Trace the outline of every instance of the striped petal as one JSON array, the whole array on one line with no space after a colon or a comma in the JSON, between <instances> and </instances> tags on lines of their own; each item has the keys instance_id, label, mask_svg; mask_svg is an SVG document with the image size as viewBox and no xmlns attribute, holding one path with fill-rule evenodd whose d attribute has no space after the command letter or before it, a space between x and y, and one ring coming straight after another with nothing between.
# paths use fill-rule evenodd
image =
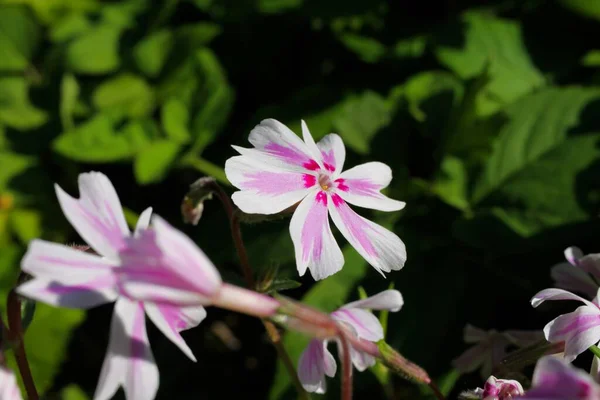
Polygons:
<instances>
[{"instance_id":1,"label":"striped petal","mask_svg":"<svg viewBox=\"0 0 600 400\"><path fill-rule=\"evenodd\" d=\"M387 290L367 298L349 303L343 306L342 309L349 308L357 308L377 310L388 310L394 312L399 311L403 305L403 298L401 294L398 290Z\"/></svg>"},{"instance_id":2,"label":"striped petal","mask_svg":"<svg viewBox=\"0 0 600 400\"><path fill-rule=\"evenodd\" d=\"M565 359L572 361L580 354L585 351L592 345L600 341L600 310L594 306L581 306L573 312L562 315L547 324L544 328L544 333L547 340L552 343L565 342Z\"/></svg>"},{"instance_id":3,"label":"striped petal","mask_svg":"<svg viewBox=\"0 0 600 400\"><path fill-rule=\"evenodd\" d=\"M352 327L358 337L369 341L376 342L384 338L384 333L380 322L373 314L365 310L357 308L342 308L331 313L331 317L337 321L347 324Z\"/></svg>"},{"instance_id":4,"label":"striped petal","mask_svg":"<svg viewBox=\"0 0 600 400\"><path fill-rule=\"evenodd\" d=\"M553 300L569 300L580 301L589 306L595 307L593 303L579 296L567 291L562 289L551 288L549 289L545 289L539 292L531 299L531 303L534 308L546 301Z\"/></svg>"},{"instance_id":5,"label":"striped petal","mask_svg":"<svg viewBox=\"0 0 600 400\"><path fill-rule=\"evenodd\" d=\"M328 134L317 143L317 146L321 154L321 158L324 168L332 173L334 177L337 177L343 169L346 151L342 140L340 136L336 134Z\"/></svg>"},{"instance_id":6,"label":"striped petal","mask_svg":"<svg viewBox=\"0 0 600 400\"><path fill-rule=\"evenodd\" d=\"M335 376L337 366L334 358L327 348L327 342L316 339L312 339L299 358L298 367L298 376L305 390L309 392L325 393L326 389L325 375L331 377Z\"/></svg>"}]
</instances>

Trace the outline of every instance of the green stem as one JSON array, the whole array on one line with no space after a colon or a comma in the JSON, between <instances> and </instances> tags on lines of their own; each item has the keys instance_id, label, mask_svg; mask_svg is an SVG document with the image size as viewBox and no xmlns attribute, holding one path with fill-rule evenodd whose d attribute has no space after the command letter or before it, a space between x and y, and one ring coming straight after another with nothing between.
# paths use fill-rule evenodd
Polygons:
<instances>
[{"instance_id":1,"label":"green stem","mask_svg":"<svg viewBox=\"0 0 600 400\"><path fill-rule=\"evenodd\" d=\"M596 357L600 358L600 348L599 348L595 345L593 345L589 347L589 349Z\"/></svg>"},{"instance_id":2,"label":"green stem","mask_svg":"<svg viewBox=\"0 0 600 400\"><path fill-rule=\"evenodd\" d=\"M200 172L209 176L211 176L221 183L229 186L231 185L226 176L224 170L220 167L200 157L192 156L191 155L184 158L181 164L184 166L189 166L194 168Z\"/></svg>"}]
</instances>

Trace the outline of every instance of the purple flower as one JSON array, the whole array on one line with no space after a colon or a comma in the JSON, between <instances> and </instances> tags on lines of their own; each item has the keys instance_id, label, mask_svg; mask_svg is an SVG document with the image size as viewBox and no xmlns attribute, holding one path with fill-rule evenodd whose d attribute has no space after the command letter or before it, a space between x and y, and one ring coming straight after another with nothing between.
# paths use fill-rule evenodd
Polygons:
<instances>
[{"instance_id":1,"label":"purple flower","mask_svg":"<svg viewBox=\"0 0 600 400\"><path fill-rule=\"evenodd\" d=\"M99 399L110 399L121 385L128 399L143 400L155 398L159 382L159 375L148 340L145 322L146 314L160 330L191 359L195 361L194 355L181 336L180 331L196 326L205 318L206 312L202 306L185 307L136 301L120 294L120 271L123 267L123 254L129 253L132 239L116 192L108 178L100 173L92 172L79 175L80 199L73 198L56 185L57 196L64 214L80 235L98 255L86 253L70 247L41 240L32 241L21 265L23 270L35 277L18 288L19 294L56 306L79 308L89 308L105 303L116 302L112 320L109 345L94 398ZM212 279L206 286L212 285L212 290L217 291L220 284L220 278L213 264L204 257L204 269ZM147 209L141 214L134 235L137 239L145 235L152 209Z\"/></svg>"},{"instance_id":2,"label":"purple flower","mask_svg":"<svg viewBox=\"0 0 600 400\"><path fill-rule=\"evenodd\" d=\"M500 332L495 330L485 331L468 324L464 328L464 342L474 345L458 357L453 360L453 366L460 371L464 373L472 372L481 367L481 376L484 378L490 376L494 367L500 363L506 357L508 347L512 345L518 347L525 347L544 339L541 331L531 331L511 330Z\"/></svg>"},{"instance_id":3,"label":"purple flower","mask_svg":"<svg viewBox=\"0 0 600 400\"><path fill-rule=\"evenodd\" d=\"M383 329L379 321L369 310L388 310L394 312L399 311L403 304L403 298L398 290L387 290L378 294L359 301L351 302L330 314L333 319L349 328L358 338L374 342L384 339ZM337 367L335 360L327 348L328 340L312 339L304 350L299 360L298 367L298 376L304 388L309 392L324 393L326 389L325 375L331 377L335 375ZM351 360L357 370L362 371L375 364L375 358L351 347ZM339 352L342 346L337 346Z\"/></svg>"},{"instance_id":4,"label":"purple flower","mask_svg":"<svg viewBox=\"0 0 600 400\"><path fill-rule=\"evenodd\" d=\"M22 400L23 398L17 385L16 379L14 373L10 370L4 367L0 366L0 400Z\"/></svg>"},{"instance_id":5,"label":"purple flower","mask_svg":"<svg viewBox=\"0 0 600 400\"><path fill-rule=\"evenodd\" d=\"M533 376L531 387L524 396L519 397L519 399L537 400L549 400L553 399L568 400L600 400L600 388L596 382L585 372L575 368L564 360L553 356L545 356L538 361Z\"/></svg>"},{"instance_id":6,"label":"purple flower","mask_svg":"<svg viewBox=\"0 0 600 400\"><path fill-rule=\"evenodd\" d=\"M233 193L232 201L244 212L258 214L276 214L299 203L290 221L290 233L294 244L298 271L301 276L309 269L314 279L319 280L338 272L344 264L344 258L330 228L328 215L351 245L381 274L403 268L406 258L405 245L395 234L355 213L348 204L384 211L397 211L406 206L404 202L390 199L379 192L391 182L392 172L387 165L377 162L369 162L342 172L345 158L345 149L341 138L335 134L329 134L316 144L303 120L302 122L303 140L283 124L273 119L263 121L250 132L249 140L254 149L234 147L241 155L230 158L226 163L225 170L228 178L240 191Z\"/></svg>"},{"instance_id":7,"label":"purple flower","mask_svg":"<svg viewBox=\"0 0 600 400\"><path fill-rule=\"evenodd\" d=\"M466 399L473 398L471 399L492 400L511 400L519 396L524 394L524 390L519 382L515 380L498 379L494 376L490 376L485 383L483 389L478 387L475 391L463 393L461 397Z\"/></svg>"},{"instance_id":8,"label":"purple flower","mask_svg":"<svg viewBox=\"0 0 600 400\"><path fill-rule=\"evenodd\" d=\"M564 356L567 361L571 362L580 354L596 343L600 342L600 308L598 305L598 297L592 302L572 293L562 289L545 289L534 296L531 301L532 306L535 308L547 300L573 300L580 301L585 304L579 307L573 312L559 316L547 324L544 328L544 333L547 340L552 343L565 342L565 349Z\"/></svg>"},{"instance_id":9,"label":"purple flower","mask_svg":"<svg viewBox=\"0 0 600 400\"><path fill-rule=\"evenodd\" d=\"M584 256L582 251L576 247L569 247L564 252L567 262L560 263L552 267L551 271L551 275L558 287L568 290L586 295L587 298L591 299L595 297L597 292L600 287L599 283L600 279L600 254L590 254Z\"/></svg>"}]
</instances>

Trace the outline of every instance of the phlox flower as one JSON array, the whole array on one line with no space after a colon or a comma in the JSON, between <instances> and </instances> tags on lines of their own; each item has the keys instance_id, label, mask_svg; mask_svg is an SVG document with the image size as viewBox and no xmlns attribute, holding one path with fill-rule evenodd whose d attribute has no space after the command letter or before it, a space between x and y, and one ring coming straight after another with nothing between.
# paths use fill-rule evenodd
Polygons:
<instances>
[{"instance_id":1,"label":"phlox flower","mask_svg":"<svg viewBox=\"0 0 600 400\"><path fill-rule=\"evenodd\" d=\"M143 400L155 398L159 383L159 375L148 340L145 323L146 314L160 331L184 352L191 360L195 361L194 355L181 336L181 331L198 325L206 316L206 310L200 306L186 307L133 300L120 294L119 270L123 269L123 254L127 253L134 240L140 240L149 223L151 212L150 207L141 214L133 237L128 229L118 196L109 179L101 173L93 172L79 175L80 199L75 199L56 186L58 200L65 216L83 239L98 255L87 253L70 247L41 240L32 240L21 265L23 270L32 275L33 279L19 286L18 291L21 295L56 306L87 309L105 303L116 302L111 323L109 346L102 368L94 399L110 399L121 385L128 399ZM204 293L217 291L221 283L219 273L203 254L202 262L208 278L204 283ZM179 243L165 243L169 245L179 245Z\"/></svg>"},{"instance_id":2,"label":"phlox flower","mask_svg":"<svg viewBox=\"0 0 600 400\"><path fill-rule=\"evenodd\" d=\"M583 294L589 299L594 298L600 286L600 254L592 254L584 255L582 251L576 247L568 247L564 252L567 262L560 263L552 267L551 271L551 275L555 282L557 287Z\"/></svg>"},{"instance_id":3,"label":"phlox flower","mask_svg":"<svg viewBox=\"0 0 600 400\"><path fill-rule=\"evenodd\" d=\"M564 360L553 356L546 356L537 361L533 376L531 388L527 390L524 396L519 397L519 399L536 400L600 400L600 387L587 373L574 367Z\"/></svg>"},{"instance_id":4,"label":"phlox flower","mask_svg":"<svg viewBox=\"0 0 600 400\"><path fill-rule=\"evenodd\" d=\"M464 330L464 342L474 345L452 361L453 366L461 372L465 373L472 372L481 367L480 373L483 378L490 376L494 367L498 365L506 357L509 346L525 347L544 339L542 332L536 331L509 330L501 332L495 330L485 331L467 323Z\"/></svg>"},{"instance_id":5,"label":"phlox flower","mask_svg":"<svg viewBox=\"0 0 600 400\"><path fill-rule=\"evenodd\" d=\"M496 400L512 400L525 393L522 386L518 381L514 380L498 379L494 376L490 376L485 383L483 388L478 388L473 391L462 393L460 398L467 399Z\"/></svg>"},{"instance_id":6,"label":"phlox flower","mask_svg":"<svg viewBox=\"0 0 600 400\"><path fill-rule=\"evenodd\" d=\"M273 119L265 119L250 132L249 141L255 148L250 149L233 146L241 155L232 157L226 162L225 171L230 182L240 190L232 195L233 202L245 213L264 214L276 214L299 203L291 219L290 232L294 245L298 272L302 277L308 268L316 281L338 272L344 264L342 252L333 235L329 223L328 214L342 234L359 253L381 274L402 268L407 257L404 243L392 232L360 216L349 207L348 203L361 207L384 211L397 211L406 206L404 202L390 199L379 192L391 182L392 172L388 166L379 162L369 162L342 172L345 159L345 148L341 138L335 134L329 134L316 144L303 120L302 122L303 140L283 124Z\"/></svg>"},{"instance_id":7,"label":"phlox flower","mask_svg":"<svg viewBox=\"0 0 600 400\"><path fill-rule=\"evenodd\" d=\"M543 290L536 294L531 301L532 306L536 307L548 300L573 300L582 302L585 305L578 307L575 311L560 316L549 322L544 328L544 335L549 342L554 343L565 342L565 347L564 356L567 361L571 362L580 354L596 343L600 342L600 311L599 302L600 290L594 300L590 301L568 291L561 289L552 288Z\"/></svg>"},{"instance_id":8,"label":"phlox flower","mask_svg":"<svg viewBox=\"0 0 600 400\"><path fill-rule=\"evenodd\" d=\"M0 400L22 400L23 398L18 387L14 373L10 369L0 366Z\"/></svg>"},{"instance_id":9,"label":"phlox flower","mask_svg":"<svg viewBox=\"0 0 600 400\"><path fill-rule=\"evenodd\" d=\"M351 332L361 339L373 342L377 342L385 338L383 329L379 321L369 310L387 310L396 312L403 306L403 298L398 290L387 290L365 299L349 303L330 314L334 320L349 328ZM328 340L312 339L301 355L298 364L298 376L304 388L309 392L324 393L326 389L325 375L333 378L338 367L335 360L327 348ZM375 360L372 356L350 347L352 363L357 370L362 371L375 364ZM342 347L338 345L338 353Z\"/></svg>"}]
</instances>

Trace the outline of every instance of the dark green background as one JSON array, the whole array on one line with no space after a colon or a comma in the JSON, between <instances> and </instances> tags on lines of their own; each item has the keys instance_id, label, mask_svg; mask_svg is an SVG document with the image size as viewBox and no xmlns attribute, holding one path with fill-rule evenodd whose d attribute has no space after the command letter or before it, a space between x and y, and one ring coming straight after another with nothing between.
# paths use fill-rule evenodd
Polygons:
<instances>
[{"instance_id":1,"label":"dark green background","mask_svg":"<svg viewBox=\"0 0 600 400\"><path fill-rule=\"evenodd\" d=\"M224 212L217 202L209 202L198 227L183 226L178 208L190 182L207 173L224 180L222 165L234 153L230 144L245 145L249 130L263 118L277 118L298 132L303 117L317 139L330 132L340 133L348 149L346 166L376 159L392 166L394 178L387 194L408 203L404 211L389 214L358 210L395 230L407 245L407 267L384 280L350 249L344 248L347 263L341 273L316 284L306 275L301 287L285 293L330 311L356 296L359 284L372 294L393 284L405 295L405 309L389 317L388 342L426 369L453 395L482 384L477 374L461 377L451 372L450 361L465 349L461 331L467 322L486 329L539 329L557 313L548 306L534 311L527 302L536 291L550 285L549 268L563 259L562 249L577 244L587 252L597 251L600 168L600 2L595 0L454 1L312 0L130 0L115 2L90 0L0 1L0 283L4 294L13 284L26 243L36 236L68 244L79 240L62 216L51 186L55 182L75 196L78 172L99 170L109 175L132 218L149 205L196 240L230 282L241 282ZM291 398L295 397L258 320L209 308L209 316L199 327L183 334L199 360L195 365L148 323L153 348L161 373L160 398ZM49 398L84 399L93 393L107 344L111 305L84 312L39 306L26 338L36 382ZM243 227L257 277L277 265L281 278L297 279L287 220ZM371 372L356 373L356 398L386 398L386 391ZM394 377L388 384L397 398L418 398L419 388ZM239 351L228 349L215 333L215 324L225 324L243 345ZM285 338L290 352L296 360L307 339L294 334ZM339 380L330 380L328 398L338 398Z\"/></svg>"}]
</instances>

